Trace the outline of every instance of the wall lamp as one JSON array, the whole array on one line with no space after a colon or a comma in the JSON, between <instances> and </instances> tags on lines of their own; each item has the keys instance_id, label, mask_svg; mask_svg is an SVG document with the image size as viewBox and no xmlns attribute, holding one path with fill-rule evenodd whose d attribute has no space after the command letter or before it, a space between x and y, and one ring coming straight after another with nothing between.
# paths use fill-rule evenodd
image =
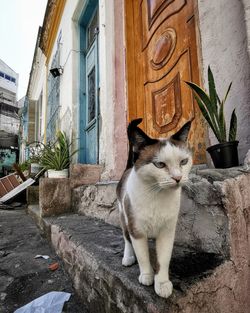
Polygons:
<instances>
[{"instance_id":1,"label":"wall lamp","mask_svg":"<svg viewBox=\"0 0 250 313\"><path fill-rule=\"evenodd\" d=\"M61 67L54 67L56 68L52 68L51 67L50 72L54 78L55 78L63 74L63 68Z\"/></svg>"}]
</instances>

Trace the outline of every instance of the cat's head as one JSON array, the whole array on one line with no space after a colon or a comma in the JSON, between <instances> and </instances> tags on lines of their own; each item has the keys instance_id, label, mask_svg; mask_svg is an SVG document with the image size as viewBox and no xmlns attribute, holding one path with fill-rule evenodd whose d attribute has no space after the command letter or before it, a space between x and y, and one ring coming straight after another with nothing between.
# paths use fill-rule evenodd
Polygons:
<instances>
[{"instance_id":1,"label":"cat's head","mask_svg":"<svg viewBox=\"0 0 250 313\"><path fill-rule=\"evenodd\" d=\"M141 123L142 119L136 119L131 122L128 127L128 136L130 144L130 147L133 151L133 165L138 176L142 179L162 189L180 186L188 180L188 175L192 166L192 156L187 144L187 139L191 124L191 122L187 122L178 132L167 139L152 139L141 130L137 125Z\"/></svg>"}]
</instances>

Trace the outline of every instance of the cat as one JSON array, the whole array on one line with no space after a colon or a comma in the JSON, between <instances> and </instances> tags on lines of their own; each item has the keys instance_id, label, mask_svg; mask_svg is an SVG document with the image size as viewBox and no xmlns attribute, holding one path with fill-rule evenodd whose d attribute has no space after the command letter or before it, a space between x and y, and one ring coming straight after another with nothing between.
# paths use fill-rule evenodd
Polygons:
<instances>
[{"instance_id":1,"label":"cat","mask_svg":"<svg viewBox=\"0 0 250 313\"><path fill-rule=\"evenodd\" d=\"M125 244L122 262L123 266L131 266L137 259L140 271L139 282L144 285L154 285L155 292L161 297L168 298L172 293L173 287L172 283L169 279L169 265L171 257L176 227L180 205L181 193L181 186L187 182L189 173L192 166L192 155L187 143L187 139L191 124L191 122L187 122L179 131L168 139L152 139L141 130L138 126L142 121L142 119L136 119L130 123L127 130L129 142L129 154L126 169L117 187L117 196L121 223ZM155 274L150 263L148 245L148 238L155 238L156 242L157 264Z\"/></svg>"}]
</instances>

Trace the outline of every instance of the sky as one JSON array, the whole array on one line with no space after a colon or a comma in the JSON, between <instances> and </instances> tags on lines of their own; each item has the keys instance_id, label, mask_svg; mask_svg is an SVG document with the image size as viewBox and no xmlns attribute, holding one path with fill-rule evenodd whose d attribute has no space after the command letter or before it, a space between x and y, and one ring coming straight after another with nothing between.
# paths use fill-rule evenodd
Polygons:
<instances>
[{"instance_id":1,"label":"sky","mask_svg":"<svg viewBox=\"0 0 250 313\"><path fill-rule=\"evenodd\" d=\"M25 96L29 79L29 74L31 69L39 26L42 26L44 16L47 2L47 0L0 0L0 59L6 63L10 67L19 74L19 82L17 100Z\"/></svg>"}]
</instances>

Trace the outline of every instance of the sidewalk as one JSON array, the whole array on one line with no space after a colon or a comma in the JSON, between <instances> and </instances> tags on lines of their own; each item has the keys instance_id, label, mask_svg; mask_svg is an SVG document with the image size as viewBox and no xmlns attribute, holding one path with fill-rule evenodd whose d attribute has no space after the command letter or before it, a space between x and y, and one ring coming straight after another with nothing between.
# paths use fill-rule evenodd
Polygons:
<instances>
[{"instance_id":1,"label":"sidewalk","mask_svg":"<svg viewBox=\"0 0 250 313\"><path fill-rule=\"evenodd\" d=\"M41 236L40 232L31 217L25 213L25 207L21 207L14 210L0 210L0 313L12 313L18 308L46 293L52 291L64 291L72 294L69 301L65 304L63 312L72 313L88 313L82 304L77 296L74 292L71 281L63 268L63 265L49 245L47 240ZM53 272L47 267L54 262L59 262L59 268ZM33 259L37 255L49 255L50 259L46 260L41 258Z\"/></svg>"}]
</instances>

